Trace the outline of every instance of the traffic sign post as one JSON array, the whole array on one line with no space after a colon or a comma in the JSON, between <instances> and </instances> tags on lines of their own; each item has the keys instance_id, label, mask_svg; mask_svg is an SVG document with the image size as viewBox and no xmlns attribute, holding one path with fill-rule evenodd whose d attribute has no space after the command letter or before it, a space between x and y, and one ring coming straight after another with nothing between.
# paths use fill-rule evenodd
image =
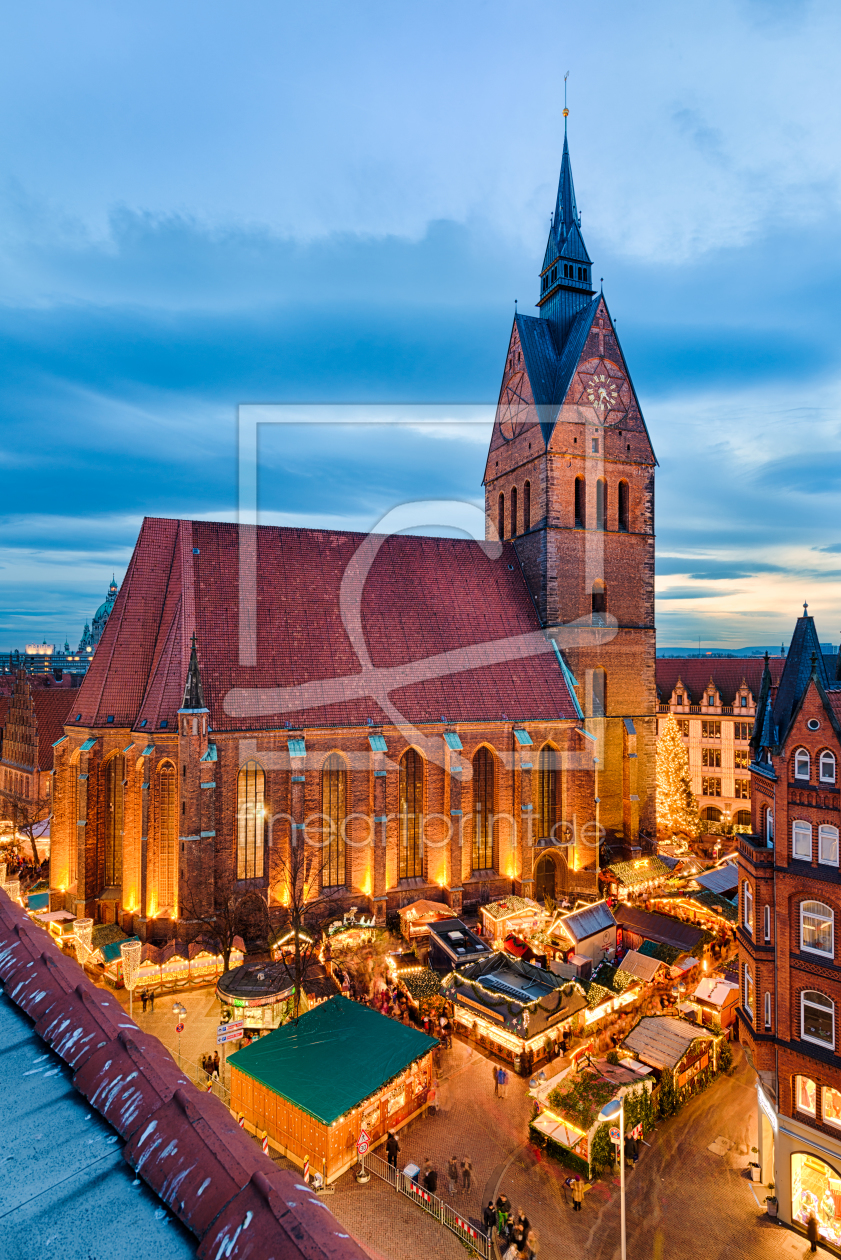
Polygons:
<instances>
[{"instance_id":1,"label":"traffic sign post","mask_svg":"<svg viewBox=\"0 0 841 1260\"><path fill-rule=\"evenodd\" d=\"M370 1138L366 1131L362 1129L356 1145L359 1158L359 1167L356 1174L356 1180L360 1183L365 1183L370 1180L370 1173L366 1170L364 1162L364 1157L370 1146Z\"/></svg>"},{"instance_id":2,"label":"traffic sign post","mask_svg":"<svg viewBox=\"0 0 841 1260\"><path fill-rule=\"evenodd\" d=\"M217 1028L217 1045L223 1045L230 1041L240 1040L242 1038L244 1029L244 1020L239 1020L221 1024Z\"/></svg>"},{"instance_id":3,"label":"traffic sign post","mask_svg":"<svg viewBox=\"0 0 841 1260\"><path fill-rule=\"evenodd\" d=\"M618 1145L620 1141L620 1132L619 1128L615 1127L611 1127L609 1130L609 1135L611 1140L614 1144Z\"/></svg>"}]
</instances>

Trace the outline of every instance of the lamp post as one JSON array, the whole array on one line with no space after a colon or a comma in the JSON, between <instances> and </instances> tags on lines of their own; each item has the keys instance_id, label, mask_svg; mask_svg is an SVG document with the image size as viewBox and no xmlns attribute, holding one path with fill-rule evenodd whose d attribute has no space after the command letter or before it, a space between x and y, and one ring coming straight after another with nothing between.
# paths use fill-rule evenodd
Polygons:
<instances>
[{"instance_id":1,"label":"lamp post","mask_svg":"<svg viewBox=\"0 0 841 1260\"><path fill-rule=\"evenodd\" d=\"M605 1104L598 1116L599 1120L610 1124L619 1118L620 1185L621 1225L621 1260L627 1260L626 1253L625 1185L624 1140L624 1106L623 1099L615 1099Z\"/></svg>"},{"instance_id":2,"label":"lamp post","mask_svg":"<svg viewBox=\"0 0 841 1260\"><path fill-rule=\"evenodd\" d=\"M181 1067L181 1034L183 1030L183 1020L186 1016L187 1012L185 1007L180 1003L176 1001L173 1006L173 1013L177 1016L178 1020L176 1027L176 1031L178 1035L178 1060L179 1070Z\"/></svg>"}]
</instances>

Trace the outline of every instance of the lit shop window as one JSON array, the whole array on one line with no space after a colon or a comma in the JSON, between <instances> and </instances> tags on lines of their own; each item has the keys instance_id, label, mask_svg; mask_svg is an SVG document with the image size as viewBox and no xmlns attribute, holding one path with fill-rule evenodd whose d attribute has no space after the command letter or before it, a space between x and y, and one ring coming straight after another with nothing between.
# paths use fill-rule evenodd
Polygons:
<instances>
[{"instance_id":1,"label":"lit shop window","mask_svg":"<svg viewBox=\"0 0 841 1260\"><path fill-rule=\"evenodd\" d=\"M815 1156L798 1153L791 1156L792 1219L805 1227L808 1223L810 1216L815 1216L820 1236L834 1247L841 1247L841 1180L835 1170Z\"/></svg>"},{"instance_id":2,"label":"lit shop window","mask_svg":"<svg viewBox=\"0 0 841 1260\"><path fill-rule=\"evenodd\" d=\"M841 1092L825 1085L822 1091L822 1112L824 1121L837 1127L841 1127Z\"/></svg>"},{"instance_id":3,"label":"lit shop window","mask_svg":"<svg viewBox=\"0 0 841 1260\"><path fill-rule=\"evenodd\" d=\"M816 1113L816 1086L814 1081L804 1076L796 1076L795 1081L795 1091L796 1109L814 1116Z\"/></svg>"}]
</instances>

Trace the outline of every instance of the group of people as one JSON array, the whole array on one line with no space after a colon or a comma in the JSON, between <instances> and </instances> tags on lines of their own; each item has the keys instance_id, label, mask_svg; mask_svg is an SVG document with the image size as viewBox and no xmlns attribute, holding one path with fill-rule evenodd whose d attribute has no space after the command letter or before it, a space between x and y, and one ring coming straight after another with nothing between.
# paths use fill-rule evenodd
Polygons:
<instances>
[{"instance_id":1,"label":"group of people","mask_svg":"<svg viewBox=\"0 0 841 1260\"><path fill-rule=\"evenodd\" d=\"M514 1214L509 1198L501 1192L496 1201L490 1200L483 1214L485 1229L489 1237L496 1231L503 1260L532 1260L538 1253L539 1247L538 1238L524 1210L520 1208Z\"/></svg>"},{"instance_id":2,"label":"group of people","mask_svg":"<svg viewBox=\"0 0 841 1260\"><path fill-rule=\"evenodd\" d=\"M154 1006L155 996L154 991L145 989L141 991L140 996L142 1003L142 1010L145 1014L147 1010L147 1002L150 1006L150 1011L154 1013Z\"/></svg>"},{"instance_id":3,"label":"group of people","mask_svg":"<svg viewBox=\"0 0 841 1260\"><path fill-rule=\"evenodd\" d=\"M208 1054L203 1056L200 1065L206 1076L207 1080L219 1081L220 1059L218 1051L212 1055Z\"/></svg>"},{"instance_id":4,"label":"group of people","mask_svg":"<svg viewBox=\"0 0 841 1260\"><path fill-rule=\"evenodd\" d=\"M507 1097L507 1089L509 1081L509 1073L504 1067L494 1064L493 1068L494 1090L495 1096L504 1099Z\"/></svg>"}]
</instances>

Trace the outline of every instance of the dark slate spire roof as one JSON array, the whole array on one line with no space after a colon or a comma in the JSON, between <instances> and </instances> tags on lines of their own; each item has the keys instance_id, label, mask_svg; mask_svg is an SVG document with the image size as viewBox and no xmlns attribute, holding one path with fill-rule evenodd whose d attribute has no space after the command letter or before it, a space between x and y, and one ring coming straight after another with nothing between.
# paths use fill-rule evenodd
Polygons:
<instances>
[{"instance_id":1,"label":"dark slate spire roof","mask_svg":"<svg viewBox=\"0 0 841 1260\"><path fill-rule=\"evenodd\" d=\"M192 636L190 661L184 695L182 710L202 710L206 708L198 665L195 632Z\"/></svg>"},{"instance_id":2,"label":"dark slate spire roof","mask_svg":"<svg viewBox=\"0 0 841 1260\"><path fill-rule=\"evenodd\" d=\"M805 691L814 670L815 676L824 688L830 685L830 681L821 649L813 618L809 616L804 605L804 615L797 620L773 708L773 718L780 739L784 738L794 712Z\"/></svg>"},{"instance_id":3,"label":"dark slate spire roof","mask_svg":"<svg viewBox=\"0 0 841 1260\"><path fill-rule=\"evenodd\" d=\"M541 273L541 290L539 302L541 317L559 323L562 339L580 309L588 304L593 293L591 282L591 260L587 252L580 229L580 217L576 202L565 122L564 144L557 197ZM564 277L564 263L572 264L569 275ZM579 274L583 267L583 279Z\"/></svg>"}]
</instances>

